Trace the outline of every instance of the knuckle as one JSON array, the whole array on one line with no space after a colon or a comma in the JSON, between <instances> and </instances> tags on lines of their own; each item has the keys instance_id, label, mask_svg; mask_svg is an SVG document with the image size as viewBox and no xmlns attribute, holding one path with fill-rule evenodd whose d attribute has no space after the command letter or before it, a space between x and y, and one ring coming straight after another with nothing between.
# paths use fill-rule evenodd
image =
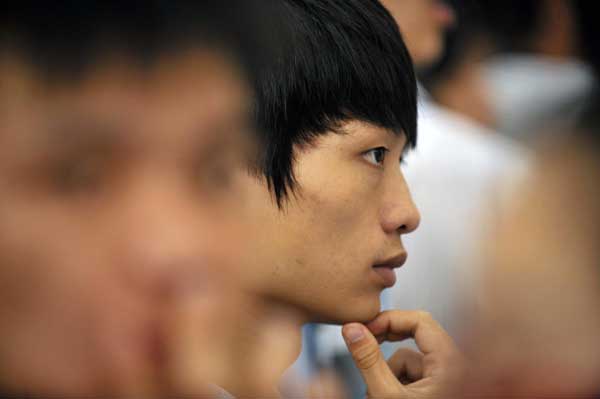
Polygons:
<instances>
[{"instance_id":1,"label":"knuckle","mask_svg":"<svg viewBox=\"0 0 600 399\"><path fill-rule=\"evenodd\" d=\"M366 370L370 369L376 365L382 358L381 352L378 347L374 348L370 347L364 347L360 348L353 353L353 357L355 361L356 365L359 369Z\"/></svg>"},{"instance_id":2,"label":"knuckle","mask_svg":"<svg viewBox=\"0 0 600 399\"><path fill-rule=\"evenodd\" d=\"M434 320L433 317L431 313L423 310L419 310L418 312L417 310L417 316L420 321L424 321L429 322Z\"/></svg>"}]
</instances>

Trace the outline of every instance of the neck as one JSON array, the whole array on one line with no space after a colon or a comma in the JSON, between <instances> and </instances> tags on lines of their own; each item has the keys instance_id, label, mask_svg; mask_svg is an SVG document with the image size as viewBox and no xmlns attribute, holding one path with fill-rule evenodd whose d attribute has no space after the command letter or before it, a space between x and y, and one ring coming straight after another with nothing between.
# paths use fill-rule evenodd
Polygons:
<instances>
[{"instance_id":1,"label":"neck","mask_svg":"<svg viewBox=\"0 0 600 399\"><path fill-rule=\"evenodd\" d=\"M277 345L281 345L281 348L276 348L286 355L278 357L284 365L284 370L292 364L298 357L302 348L302 326L308 322L308 318L294 306L288 305L272 299L263 298L257 306L252 306L247 309L247 316L249 320L246 338L251 342L255 343L259 342L264 345L263 348L273 348Z\"/></svg>"},{"instance_id":2,"label":"neck","mask_svg":"<svg viewBox=\"0 0 600 399\"><path fill-rule=\"evenodd\" d=\"M308 319L295 308L270 299L262 299L257 303L246 303L242 309L243 319L240 324L244 330L235 346L241 348L238 352L236 361L245 371L241 371L237 376L242 376L234 385L225 388L236 397L247 397L249 393L255 392L261 396L269 395L269 397L277 395L277 388L282 376L298 357L302 347L302 327Z\"/></svg>"}]
</instances>

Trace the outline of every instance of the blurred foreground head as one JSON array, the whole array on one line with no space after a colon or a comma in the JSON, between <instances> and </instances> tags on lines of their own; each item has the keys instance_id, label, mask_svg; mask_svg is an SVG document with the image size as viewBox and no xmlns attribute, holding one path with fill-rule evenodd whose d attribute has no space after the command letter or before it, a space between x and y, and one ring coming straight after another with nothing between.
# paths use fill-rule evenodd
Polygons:
<instances>
[{"instance_id":1,"label":"blurred foreground head","mask_svg":"<svg viewBox=\"0 0 600 399\"><path fill-rule=\"evenodd\" d=\"M43 8L38 2L9 2L2 5L0 36L0 391L39 396L148 395L169 389L168 369L174 368L167 350L171 332L166 326L186 305L197 304L196 323L203 327L218 325L213 315L226 306L227 286L232 285L233 265L240 263L242 237L245 233L239 206L241 192L235 173L245 161L253 139L249 112L250 80L264 54L256 17L265 2L244 1L223 2L135 1L76 1L59 1Z\"/></svg>"}]
</instances>

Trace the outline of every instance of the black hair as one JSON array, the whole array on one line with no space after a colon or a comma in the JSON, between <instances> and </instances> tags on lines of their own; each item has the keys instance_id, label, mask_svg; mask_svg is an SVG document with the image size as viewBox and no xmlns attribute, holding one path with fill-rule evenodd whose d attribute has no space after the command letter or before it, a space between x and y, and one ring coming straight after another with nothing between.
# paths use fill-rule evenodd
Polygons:
<instances>
[{"instance_id":1,"label":"black hair","mask_svg":"<svg viewBox=\"0 0 600 399\"><path fill-rule=\"evenodd\" d=\"M588 63L594 75L595 80L594 87L589 96L584 110L580 116L579 125L581 131L591 137L595 137L595 142L600 149L600 27L597 22L595 10L596 2L589 0L574 0L573 4L580 41L580 50L582 58Z\"/></svg>"},{"instance_id":2,"label":"black hair","mask_svg":"<svg viewBox=\"0 0 600 399\"><path fill-rule=\"evenodd\" d=\"M473 0L445 0L444 2L453 10L455 17L456 23L444 32L444 37L443 50L442 54L436 62L423 68L419 68L417 72L420 82L430 93L438 83L451 77L469 49L477 40L484 39L495 39L489 31L489 28L484 19L480 4Z\"/></svg>"},{"instance_id":3,"label":"black hair","mask_svg":"<svg viewBox=\"0 0 600 399\"><path fill-rule=\"evenodd\" d=\"M272 63L265 68L257 84L257 121L265 138L258 164L258 171L263 174L279 207L296 185L293 172L294 148L311 142L317 136L336 130L343 122L354 119L364 121L406 136L410 147L416 146L417 128L417 87L412 61L394 19L378 0L282 0L281 23L289 40Z\"/></svg>"},{"instance_id":4,"label":"black hair","mask_svg":"<svg viewBox=\"0 0 600 399\"><path fill-rule=\"evenodd\" d=\"M597 13L595 8L597 2L590 0L574 0L572 5L574 12L579 40L579 49L581 57L590 65L597 79L600 78L600 27L597 22Z\"/></svg>"},{"instance_id":5,"label":"black hair","mask_svg":"<svg viewBox=\"0 0 600 399\"><path fill-rule=\"evenodd\" d=\"M69 79L73 79L86 72L97 59L110 53L121 52L144 65L152 62L165 53L197 46L217 49L232 57L244 67L244 71L254 73L266 57L262 50L267 51L268 46L264 46L265 30L258 18L265 9L266 0L203 0L199 1L169 0L59 0L48 2L25 0L5 0L0 7L0 54L18 55L41 72L55 78L62 76Z\"/></svg>"},{"instance_id":6,"label":"black hair","mask_svg":"<svg viewBox=\"0 0 600 399\"><path fill-rule=\"evenodd\" d=\"M512 52L521 51L528 51L532 41L539 30L543 21L543 3L539 0L487 0L477 3L479 13L483 26L491 36L499 50Z\"/></svg>"}]
</instances>

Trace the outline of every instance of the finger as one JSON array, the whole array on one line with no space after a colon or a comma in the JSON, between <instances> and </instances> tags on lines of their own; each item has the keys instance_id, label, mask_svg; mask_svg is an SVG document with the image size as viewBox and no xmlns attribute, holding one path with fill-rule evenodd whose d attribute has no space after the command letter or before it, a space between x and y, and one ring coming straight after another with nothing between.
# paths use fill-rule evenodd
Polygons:
<instances>
[{"instance_id":1,"label":"finger","mask_svg":"<svg viewBox=\"0 0 600 399\"><path fill-rule=\"evenodd\" d=\"M396 392L401 389L401 385L389 367L382 354L377 341L368 329L363 325L359 323L351 323L343 326L342 331L343 337L356 365L360 372L371 396L384 396Z\"/></svg>"},{"instance_id":2,"label":"finger","mask_svg":"<svg viewBox=\"0 0 600 399\"><path fill-rule=\"evenodd\" d=\"M381 340L392 341L397 341L413 337L420 351L426 355L432 353L440 353L455 352L456 348L452 339L440 325L433 318L429 313L421 311L406 311L394 310L380 313L374 320L367 324L370 331Z\"/></svg>"},{"instance_id":3,"label":"finger","mask_svg":"<svg viewBox=\"0 0 600 399\"><path fill-rule=\"evenodd\" d=\"M388 365L396 377L403 383L408 383L420 380L423 376L423 359L424 355L422 354L407 348L403 348L396 351L387 361Z\"/></svg>"},{"instance_id":4,"label":"finger","mask_svg":"<svg viewBox=\"0 0 600 399\"><path fill-rule=\"evenodd\" d=\"M376 335L389 338L395 336L413 337L418 348L424 355L422 377L447 376L460 376L464 362L462 356L455 345L452 339L436 321L428 313L420 311L388 311L381 314L367 325Z\"/></svg>"}]
</instances>

